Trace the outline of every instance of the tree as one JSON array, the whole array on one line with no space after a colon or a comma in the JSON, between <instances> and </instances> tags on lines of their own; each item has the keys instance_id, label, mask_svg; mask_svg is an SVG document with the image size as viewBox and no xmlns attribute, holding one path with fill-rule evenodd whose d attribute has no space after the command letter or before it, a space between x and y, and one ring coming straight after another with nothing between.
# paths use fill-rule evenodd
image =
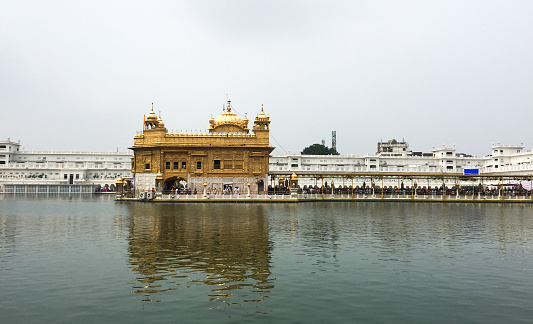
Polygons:
<instances>
[{"instance_id":1,"label":"tree","mask_svg":"<svg viewBox=\"0 0 533 324\"><path fill-rule=\"evenodd\" d=\"M328 148L328 147L322 144L313 144L303 149L305 150L303 150L300 154L307 155L339 155L339 154L336 150L332 148Z\"/></svg>"}]
</instances>

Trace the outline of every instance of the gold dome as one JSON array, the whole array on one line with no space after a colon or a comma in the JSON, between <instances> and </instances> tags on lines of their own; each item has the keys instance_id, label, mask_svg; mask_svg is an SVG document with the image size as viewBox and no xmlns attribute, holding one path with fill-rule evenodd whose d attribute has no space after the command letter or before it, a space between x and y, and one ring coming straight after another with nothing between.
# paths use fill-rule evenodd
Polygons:
<instances>
[{"instance_id":1,"label":"gold dome","mask_svg":"<svg viewBox=\"0 0 533 324\"><path fill-rule=\"evenodd\" d=\"M269 118L267 115L266 116L263 110L263 105L261 108L261 112L256 116L256 120L262 121L266 121L270 119Z\"/></svg>"},{"instance_id":2,"label":"gold dome","mask_svg":"<svg viewBox=\"0 0 533 324\"><path fill-rule=\"evenodd\" d=\"M231 111L230 100L228 100L228 105L225 112L213 120L211 117L210 122L210 130L217 132L248 132L248 118L243 119L235 114Z\"/></svg>"},{"instance_id":3,"label":"gold dome","mask_svg":"<svg viewBox=\"0 0 533 324\"><path fill-rule=\"evenodd\" d=\"M243 122L243 119L236 115L230 112L227 112L219 116L214 120L214 124L217 125L232 124L241 126Z\"/></svg>"},{"instance_id":4,"label":"gold dome","mask_svg":"<svg viewBox=\"0 0 533 324\"><path fill-rule=\"evenodd\" d=\"M152 108L152 110L148 115L146 118L147 121L152 121L156 122L158 119L157 115L155 113Z\"/></svg>"}]
</instances>

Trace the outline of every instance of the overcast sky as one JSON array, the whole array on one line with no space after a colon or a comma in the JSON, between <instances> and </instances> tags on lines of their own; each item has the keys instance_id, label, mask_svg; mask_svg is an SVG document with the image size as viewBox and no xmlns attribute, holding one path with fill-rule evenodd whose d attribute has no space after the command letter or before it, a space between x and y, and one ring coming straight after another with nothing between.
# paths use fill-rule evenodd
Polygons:
<instances>
[{"instance_id":1,"label":"overcast sky","mask_svg":"<svg viewBox=\"0 0 533 324\"><path fill-rule=\"evenodd\" d=\"M377 141L404 138L414 151L430 152L432 147L456 145L457 151L481 156L489 154L492 143L524 145L529 151L533 145L533 1L250 1L18 1L0 0L0 139L20 140L25 150L98 151L126 151L133 143L133 135L142 129L143 115L150 113L152 102L169 130L207 130L209 118L219 116L228 97L237 113L252 120L264 104L264 111L271 117L271 144L276 147L274 154L294 153L323 140L331 147L331 130L337 130L337 150L342 154L375 153Z\"/></svg>"}]
</instances>

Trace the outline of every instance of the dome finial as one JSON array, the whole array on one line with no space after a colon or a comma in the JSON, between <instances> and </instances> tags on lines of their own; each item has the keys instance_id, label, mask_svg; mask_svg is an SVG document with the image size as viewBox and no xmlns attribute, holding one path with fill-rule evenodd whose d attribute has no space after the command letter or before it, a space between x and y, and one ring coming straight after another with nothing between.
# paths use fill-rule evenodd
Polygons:
<instances>
[{"instance_id":1,"label":"dome finial","mask_svg":"<svg viewBox=\"0 0 533 324\"><path fill-rule=\"evenodd\" d=\"M227 112L230 113L231 111L231 104L230 106L231 101L229 98L227 101Z\"/></svg>"}]
</instances>

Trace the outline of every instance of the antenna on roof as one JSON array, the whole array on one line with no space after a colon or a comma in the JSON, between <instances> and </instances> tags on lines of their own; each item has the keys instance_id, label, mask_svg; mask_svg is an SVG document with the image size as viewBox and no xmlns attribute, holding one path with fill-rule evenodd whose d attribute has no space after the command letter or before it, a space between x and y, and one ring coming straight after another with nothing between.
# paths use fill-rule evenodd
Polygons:
<instances>
[{"instance_id":1,"label":"antenna on roof","mask_svg":"<svg viewBox=\"0 0 533 324\"><path fill-rule=\"evenodd\" d=\"M336 131L332 131L332 147L333 151L336 151Z\"/></svg>"}]
</instances>

